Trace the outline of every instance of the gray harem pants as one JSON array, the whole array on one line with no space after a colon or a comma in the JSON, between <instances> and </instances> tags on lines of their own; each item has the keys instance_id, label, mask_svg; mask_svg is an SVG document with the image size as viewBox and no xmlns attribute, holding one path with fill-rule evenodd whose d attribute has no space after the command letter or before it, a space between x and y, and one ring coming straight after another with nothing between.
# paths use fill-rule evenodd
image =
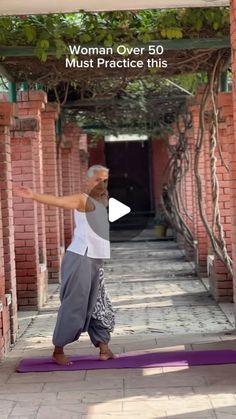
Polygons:
<instances>
[{"instance_id":1,"label":"gray harem pants","mask_svg":"<svg viewBox=\"0 0 236 419\"><path fill-rule=\"evenodd\" d=\"M102 266L102 259L89 258L87 254L81 255L74 253L70 251L66 251L61 264L61 286L60 295L61 305L58 312L57 320L53 336L53 345L62 347L77 340L83 331L88 333L92 342L96 348L100 343L108 343L110 339L110 332L96 319L91 318L96 303L99 284L99 270Z\"/></svg>"}]
</instances>

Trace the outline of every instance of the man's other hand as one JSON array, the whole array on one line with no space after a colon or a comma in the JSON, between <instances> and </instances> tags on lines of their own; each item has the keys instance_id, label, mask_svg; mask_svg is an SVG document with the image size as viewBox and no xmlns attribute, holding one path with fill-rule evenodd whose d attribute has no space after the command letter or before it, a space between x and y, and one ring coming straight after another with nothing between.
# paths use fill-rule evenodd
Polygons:
<instances>
[{"instance_id":1,"label":"man's other hand","mask_svg":"<svg viewBox=\"0 0 236 419\"><path fill-rule=\"evenodd\" d=\"M20 187L16 186L14 187L13 188L14 194L20 197L25 198L31 198L32 200L34 193L33 195L33 191L30 188L21 186Z\"/></svg>"}]
</instances>

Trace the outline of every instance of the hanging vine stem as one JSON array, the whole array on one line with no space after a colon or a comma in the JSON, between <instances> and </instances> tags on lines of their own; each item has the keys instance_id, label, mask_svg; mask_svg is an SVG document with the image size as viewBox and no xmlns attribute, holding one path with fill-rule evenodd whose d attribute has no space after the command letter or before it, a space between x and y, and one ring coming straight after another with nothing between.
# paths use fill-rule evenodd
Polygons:
<instances>
[{"instance_id":1,"label":"hanging vine stem","mask_svg":"<svg viewBox=\"0 0 236 419\"><path fill-rule=\"evenodd\" d=\"M194 243L193 235L189 227L184 218L184 215L191 220L191 218L184 205L182 194L182 182L189 169L189 154L186 136L186 132L188 128L187 121L184 117L184 115L181 115L184 125L184 129L181 128L179 119L180 114L177 119L178 137L178 141L176 145L172 146L170 145L168 140L165 139L168 151L169 151L170 157L164 172L168 172L168 179L167 183L163 185L162 189L161 202L164 212L171 225L182 235L190 246L193 247Z\"/></svg>"},{"instance_id":2,"label":"hanging vine stem","mask_svg":"<svg viewBox=\"0 0 236 419\"><path fill-rule=\"evenodd\" d=\"M59 103L60 110L61 108L66 102L68 97L69 89L69 83L67 82L66 84L64 97L62 103L60 100L58 92L56 87L53 87L54 92L58 105Z\"/></svg>"},{"instance_id":3,"label":"hanging vine stem","mask_svg":"<svg viewBox=\"0 0 236 419\"><path fill-rule=\"evenodd\" d=\"M224 237L224 231L220 220L219 197L219 183L217 177L216 161L215 152L216 148L219 143L218 136L218 112L215 99L218 88L219 75L223 64L222 55L219 53L209 80L203 93L200 106L199 119L199 126L195 148L194 169L197 191L197 198L200 217L206 230L207 234L210 239L213 249L215 253L226 267L229 273L233 275L232 261L228 253ZM203 202L202 181L199 171L199 163L203 142L205 130L205 116L206 104L210 98L212 105L212 119L210 133L210 166L211 174L212 196L212 206L213 210L212 225L211 227L209 223L205 211ZM218 238L215 231L216 227L218 231Z\"/></svg>"}]
</instances>

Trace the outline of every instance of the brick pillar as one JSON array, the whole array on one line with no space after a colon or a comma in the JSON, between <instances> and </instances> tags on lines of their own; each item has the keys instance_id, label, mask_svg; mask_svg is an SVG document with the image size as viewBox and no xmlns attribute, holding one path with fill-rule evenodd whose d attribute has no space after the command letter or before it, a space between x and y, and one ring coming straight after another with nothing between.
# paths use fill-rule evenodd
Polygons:
<instances>
[{"instance_id":1,"label":"brick pillar","mask_svg":"<svg viewBox=\"0 0 236 419\"><path fill-rule=\"evenodd\" d=\"M88 167L89 156L87 142L87 136L86 134L82 134L83 135L80 135L79 144L79 148L80 168L80 187L81 191L84 191L86 187L86 178Z\"/></svg>"},{"instance_id":2,"label":"brick pillar","mask_svg":"<svg viewBox=\"0 0 236 419\"><path fill-rule=\"evenodd\" d=\"M232 82L233 105L233 130L232 137L234 141L234 149L232 157L231 178L231 182L232 204L232 249L233 267L234 273L233 280L234 302L236 303L236 0L231 0L231 11L230 15L231 25L231 40L232 52L231 56L232 70L232 76L233 84ZM236 316L236 305L235 306L235 318Z\"/></svg>"},{"instance_id":3,"label":"brick pillar","mask_svg":"<svg viewBox=\"0 0 236 419\"><path fill-rule=\"evenodd\" d=\"M58 145L57 152L57 166L58 186L58 192L60 196L63 196L63 183L62 164L62 153L60 145ZM65 242L64 223L64 210L61 208L59 208L59 214L60 234L60 250L61 254L63 254L65 250Z\"/></svg>"},{"instance_id":4,"label":"brick pillar","mask_svg":"<svg viewBox=\"0 0 236 419\"><path fill-rule=\"evenodd\" d=\"M41 91L27 91L25 92L20 92L18 96L18 102L19 116L21 116L21 129L25 132L25 135L30 135L31 130L34 132L33 137L34 139L32 143L35 169L35 183L36 191L40 193L44 193L44 180L43 165L42 144L41 121L41 112L45 109L45 105L47 101L47 96L45 92ZM38 231L37 238L38 242L39 264L38 298L39 308L43 305L47 298L48 274L46 263L47 263L46 252L46 242L45 219L45 205L37 203L37 209ZM29 134L26 134L27 130Z\"/></svg>"},{"instance_id":5,"label":"brick pillar","mask_svg":"<svg viewBox=\"0 0 236 419\"><path fill-rule=\"evenodd\" d=\"M3 238L3 231L2 222L1 205L0 208L0 297L1 305L5 295L5 279L4 262L4 257ZM0 192L1 194L1 189Z\"/></svg>"},{"instance_id":6,"label":"brick pillar","mask_svg":"<svg viewBox=\"0 0 236 419\"><path fill-rule=\"evenodd\" d=\"M71 143L68 148L66 145L62 146L61 152L62 164L62 183L63 195L70 195L73 193L72 184L72 178L71 147ZM64 233L65 247L67 247L70 243L72 238L73 230L73 211L69 210L64 210Z\"/></svg>"},{"instance_id":7,"label":"brick pillar","mask_svg":"<svg viewBox=\"0 0 236 419\"><path fill-rule=\"evenodd\" d=\"M30 118L34 119L34 124L37 125L37 129L38 130L34 129L35 134L34 135L35 141L33 142L33 146L35 149L34 158L35 162L36 178L36 190L40 193L44 193L44 183L42 147L41 122L41 112L45 109L45 105L47 101L47 97L45 92L39 91L28 91L26 92L22 92L19 94L18 101L19 115L22 119L21 123L23 126L23 118L25 118L27 125L27 120L30 121ZM46 246L45 223L45 208L43 204L37 204L38 218L38 230L39 252L39 259L41 264L46 263ZM30 132L30 126L29 129Z\"/></svg>"},{"instance_id":8,"label":"brick pillar","mask_svg":"<svg viewBox=\"0 0 236 419\"><path fill-rule=\"evenodd\" d=\"M233 125L233 114L232 93L218 93L218 106L220 110L219 133L219 142L221 147L222 155L225 164L229 167L229 172L225 167L219 154L218 149L216 150L217 166L217 177L219 181L219 203L221 222L224 232L225 240L229 256L232 256L232 210L231 173L230 169L234 164L231 160L234 150ZM224 265L215 255L210 266L210 281L212 294L217 301L227 301L231 302L233 297L233 289L232 278Z\"/></svg>"},{"instance_id":9,"label":"brick pillar","mask_svg":"<svg viewBox=\"0 0 236 419\"><path fill-rule=\"evenodd\" d=\"M160 206L160 198L162 190L162 186L166 181L166 173L164 173L165 168L169 159L168 155L167 148L164 142L160 137L156 139L152 140L151 144L152 156L152 174L153 188L155 208L156 212Z\"/></svg>"},{"instance_id":10,"label":"brick pillar","mask_svg":"<svg viewBox=\"0 0 236 419\"><path fill-rule=\"evenodd\" d=\"M73 193L81 192L80 175L80 161L79 142L79 138L74 138L74 140L72 144L72 181Z\"/></svg>"},{"instance_id":11,"label":"brick pillar","mask_svg":"<svg viewBox=\"0 0 236 419\"><path fill-rule=\"evenodd\" d=\"M62 164L62 184L63 194L66 195L77 193L81 191L81 164L80 147L79 143L81 134L80 129L77 125L71 123L65 124L65 122L62 126L63 131L62 138L62 146L61 152ZM73 211L64 210L64 227L65 243L65 247L67 247L71 241L74 226ZM84 147L87 145L84 143Z\"/></svg>"},{"instance_id":12,"label":"brick pillar","mask_svg":"<svg viewBox=\"0 0 236 419\"><path fill-rule=\"evenodd\" d=\"M184 179L185 193L185 206L188 217L186 215L185 220L189 228L192 233L195 239L195 222L194 218L196 213L196 196L194 172L194 155L195 151L194 149L195 141L192 129L187 131L187 135L186 138L188 146L189 160L189 169ZM192 247L185 241L184 247L186 256L188 260L194 260L197 256L194 252L194 247Z\"/></svg>"},{"instance_id":13,"label":"brick pillar","mask_svg":"<svg viewBox=\"0 0 236 419\"><path fill-rule=\"evenodd\" d=\"M56 140L55 121L58 117L59 108L56 103L48 103L42 113L42 134L43 156L44 187L44 193L58 196L59 192L58 187L57 160ZM50 283L57 283L59 279L60 261L61 257L60 248L60 226L59 209L51 206L45 206L46 237L47 258L48 276Z\"/></svg>"},{"instance_id":14,"label":"brick pillar","mask_svg":"<svg viewBox=\"0 0 236 419\"><path fill-rule=\"evenodd\" d=\"M88 141L89 161L89 166L91 166L97 164L106 165L105 147L105 143L104 138L100 138L95 140L93 137L88 135Z\"/></svg>"},{"instance_id":15,"label":"brick pillar","mask_svg":"<svg viewBox=\"0 0 236 419\"><path fill-rule=\"evenodd\" d=\"M196 197L196 205L194 205L194 230L196 241L195 255L195 259L197 262L197 269L199 274L205 275L207 271L207 263L208 245L206 233L205 228L201 220L199 213L199 209L197 199L197 192L195 179L195 175L193 173L194 185L194 194ZM193 131L193 136L194 140L193 151L194 152L193 159L193 168L194 166L195 147L196 139L198 134L199 118L199 105L192 105L189 109L192 115ZM206 211L205 201L206 203L206 191L204 182L205 178L205 161L204 144L202 150L199 160L199 172L202 179L202 184L203 204Z\"/></svg>"},{"instance_id":16,"label":"brick pillar","mask_svg":"<svg viewBox=\"0 0 236 419\"><path fill-rule=\"evenodd\" d=\"M16 268L18 305L20 310L30 310L39 308L41 300L40 295L41 286L40 285L39 258L38 229L38 220L37 203L32 200L27 200L20 197L14 197L14 214L15 236ZM34 157L35 150L34 143L37 139L37 132L32 131L28 131L25 119L24 122L25 132L22 128L20 119L17 125L12 132L12 137L11 141L12 149L12 163L14 184L27 186L36 191L36 167Z\"/></svg>"},{"instance_id":17,"label":"brick pillar","mask_svg":"<svg viewBox=\"0 0 236 419\"><path fill-rule=\"evenodd\" d=\"M18 326L17 317L17 307L16 284L15 263L14 240L13 209L12 184L11 150L10 127L14 121L12 115L15 115L16 111L14 104L9 103L0 103L0 171L1 193L1 211L2 217L3 237L4 255L3 253L5 280L5 291L8 295L7 301L3 296L3 309L1 317L1 323L5 337L4 340L4 348L8 347L8 315L8 311L10 315L11 343L14 343L16 339ZM10 304L9 308L6 304Z\"/></svg>"},{"instance_id":18,"label":"brick pillar","mask_svg":"<svg viewBox=\"0 0 236 419\"><path fill-rule=\"evenodd\" d=\"M1 206L0 205L0 361L4 357L8 350L10 345L10 315L9 308L5 294L5 282L4 259L3 235L2 219L1 210Z\"/></svg>"}]
</instances>

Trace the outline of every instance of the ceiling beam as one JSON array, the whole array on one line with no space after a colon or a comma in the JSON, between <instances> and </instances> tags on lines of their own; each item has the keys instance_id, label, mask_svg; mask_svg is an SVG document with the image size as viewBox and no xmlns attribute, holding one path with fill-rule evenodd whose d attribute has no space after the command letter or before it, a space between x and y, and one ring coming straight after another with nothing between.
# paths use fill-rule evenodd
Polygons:
<instances>
[{"instance_id":1,"label":"ceiling beam","mask_svg":"<svg viewBox=\"0 0 236 419\"><path fill-rule=\"evenodd\" d=\"M5 67L1 64L0 65L0 75L4 78L5 78L9 81L14 83L15 81L13 77Z\"/></svg>"},{"instance_id":2,"label":"ceiling beam","mask_svg":"<svg viewBox=\"0 0 236 419\"><path fill-rule=\"evenodd\" d=\"M150 42L146 44L136 44L134 45L140 48L144 47L147 51L149 46L150 45L162 45L165 50L201 49L213 49L230 48L230 37L223 37L221 38L207 38L185 39L159 40L155 40ZM0 46L0 56L5 57L19 57L36 56L35 47L19 46ZM57 51L53 48L49 48L47 51L48 55L55 55ZM86 47L94 47L94 46L86 43ZM99 47L98 45L95 47Z\"/></svg>"},{"instance_id":3,"label":"ceiling beam","mask_svg":"<svg viewBox=\"0 0 236 419\"><path fill-rule=\"evenodd\" d=\"M102 99L90 99L70 101L63 105L63 108L78 108L78 111L82 107L106 106L106 105L110 107L114 105L114 106L121 105L122 107L129 104L133 104L137 103L137 99L133 98L125 98L118 99L120 98ZM171 104L176 101L178 102L186 99L190 95L184 94L186 95L170 95L166 96L167 92L160 91L159 97L157 92L155 97L150 94L150 96L146 98L146 102L159 103L167 102Z\"/></svg>"},{"instance_id":4,"label":"ceiling beam","mask_svg":"<svg viewBox=\"0 0 236 419\"><path fill-rule=\"evenodd\" d=\"M44 0L38 1L20 0L1 0L0 5L0 15L21 15L38 14L61 13L71 13L78 12L82 10L89 11L103 11L126 10L162 9L170 8L212 7L229 6L229 0L149 0L121 0L112 2L109 0L69 0Z\"/></svg>"}]
</instances>

